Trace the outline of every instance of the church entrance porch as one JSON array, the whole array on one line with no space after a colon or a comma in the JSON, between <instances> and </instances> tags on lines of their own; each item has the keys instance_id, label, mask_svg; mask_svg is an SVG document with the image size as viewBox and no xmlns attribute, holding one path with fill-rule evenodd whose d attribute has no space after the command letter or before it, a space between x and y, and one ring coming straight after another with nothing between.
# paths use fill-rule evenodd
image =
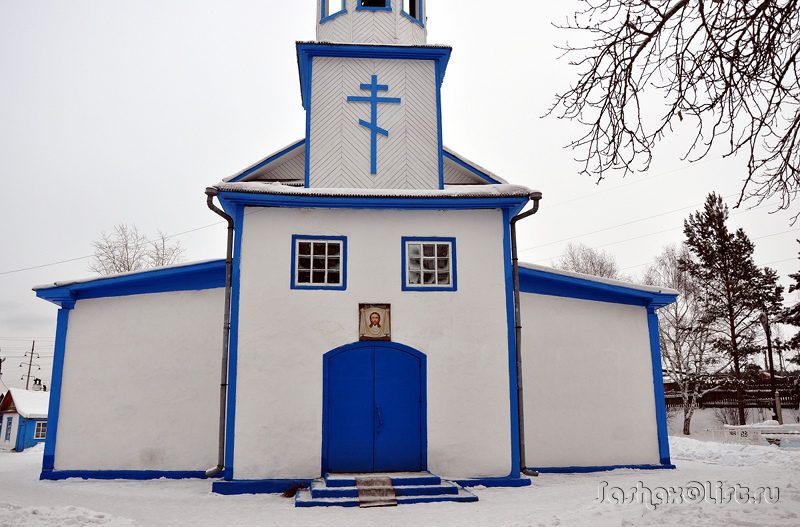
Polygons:
<instances>
[{"instance_id":1,"label":"church entrance porch","mask_svg":"<svg viewBox=\"0 0 800 527\"><path fill-rule=\"evenodd\" d=\"M390 342L368 342L347 345L326 353L323 358L323 426L322 473L418 472L427 469L426 434L426 359L424 354L407 346Z\"/></svg>"}]
</instances>

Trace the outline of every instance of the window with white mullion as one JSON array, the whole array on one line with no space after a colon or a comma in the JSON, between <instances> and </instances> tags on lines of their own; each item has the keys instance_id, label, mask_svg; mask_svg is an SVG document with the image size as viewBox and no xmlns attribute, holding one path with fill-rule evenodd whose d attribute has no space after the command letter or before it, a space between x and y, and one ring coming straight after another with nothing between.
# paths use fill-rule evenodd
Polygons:
<instances>
[{"instance_id":1,"label":"window with white mullion","mask_svg":"<svg viewBox=\"0 0 800 527\"><path fill-rule=\"evenodd\" d=\"M302 237L296 236L294 242L294 264L293 287L302 288L343 288L345 277L344 261L345 255L344 239L333 239Z\"/></svg>"},{"instance_id":2,"label":"window with white mullion","mask_svg":"<svg viewBox=\"0 0 800 527\"><path fill-rule=\"evenodd\" d=\"M47 422L37 422L35 428L34 439L45 439L46 437L47 426Z\"/></svg>"},{"instance_id":3,"label":"window with white mullion","mask_svg":"<svg viewBox=\"0 0 800 527\"><path fill-rule=\"evenodd\" d=\"M415 287L449 287L453 286L452 263L452 242L446 241L406 241L406 286Z\"/></svg>"}]
</instances>

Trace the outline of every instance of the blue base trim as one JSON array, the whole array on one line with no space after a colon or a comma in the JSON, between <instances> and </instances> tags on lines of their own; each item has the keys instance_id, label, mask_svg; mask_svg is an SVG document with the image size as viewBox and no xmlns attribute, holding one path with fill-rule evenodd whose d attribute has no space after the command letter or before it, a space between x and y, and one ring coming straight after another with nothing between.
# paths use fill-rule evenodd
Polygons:
<instances>
[{"instance_id":1,"label":"blue base trim","mask_svg":"<svg viewBox=\"0 0 800 527\"><path fill-rule=\"evenodd\" d=\"M226 495L254 494L275 493L281 493L294 486L301 485L309 488L313 480L309 479L271 479L269 480L250 480L228 481L217 481L212 484L212 492L219 494Z\"/></svg>"},{"instance_id":2,"label":"blue base trim","mask_svg":"<svg viewBox=\"0 0 800 527\"><path fill-rule=\"evenodd\" d=\"M40 475L40 480L64 480L73 478L105 480L151 480L164 478L169 479L208 479L204 471L134 471L118 470L96 471L74 470L43 470Z\"/></svg>"},{"instance_id":3,"label":"blue base trim","mask_svg":"<svg viewBox=\"0 0 800 527\"><path fill-rule=\"evenodd\" d=\"M675 465L669 464L661 465L619 465L607 466L569 467L542 467L532 468L529 470L534 470L540 473L589 473L611 471L621 469L652 470L675 469Z\"/></svg>"},{"instance_id":4,"label":"blue base trim","mask_svg":"<svg viewBox=\"0 0 800 527\"><path fill-rule=\"evenodd\" d=\"M518 478L510 477L504 478L500 477L498 478L483 478L450 480L464 487L484 486L487 487L524 487L531 486L531 480L526 478Z\"/></svg>"}]
</instances>

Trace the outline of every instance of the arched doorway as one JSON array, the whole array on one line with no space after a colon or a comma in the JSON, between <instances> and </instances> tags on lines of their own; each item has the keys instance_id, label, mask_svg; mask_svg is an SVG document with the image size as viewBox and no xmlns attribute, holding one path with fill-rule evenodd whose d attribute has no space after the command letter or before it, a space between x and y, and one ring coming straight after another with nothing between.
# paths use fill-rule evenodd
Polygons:
<instances>
[{"instance_id":1,"label":"arched doorway","mask_svg":"<svg viewBox=\"0 0 800 527\"><path fill-rule=\"evenodd\" d=\"M326 353L323 358L323 429L322 472L383 472L419 471L427 469L426 428L426 358L423 353L402 344L372 341L349 344Z\"/></svg>"}]
</instances>

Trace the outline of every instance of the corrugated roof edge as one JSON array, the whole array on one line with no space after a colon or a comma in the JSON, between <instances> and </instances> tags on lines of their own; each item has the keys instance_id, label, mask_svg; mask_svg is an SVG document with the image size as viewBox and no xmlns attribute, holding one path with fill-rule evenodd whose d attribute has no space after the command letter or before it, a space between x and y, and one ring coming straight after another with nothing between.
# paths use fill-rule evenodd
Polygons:
<instances>
[{"instance_id":1,"label":"corrugated roof edge","mask_svg":"<svg viewBox=\"0 0 800 527\"><path fill-rule=\"evenodd\" d=\"M520 267L552 274L580 279L593 282L621 287L649 293L672 295L680 295L678 291L673 289L640 284L602 277L568 271L530 263L520 262Z\"/></svg>"},{"instance_id":2,"label":"corrugated roof edge","mask_svg":"<svg viewBox=\"0 0 800 527\"><path fill-rule=\"evenodd\" d=\"M327 41L296 41L295 45L321 45L342 46L355 47L353 46L364 47L386 47L395 48L444 49L453 50L452 46L443 44L402 45L395 45L383 43L351 43Z\"/></svg>"},{"instance_id":3,"label":"corrugated roof edge","mask_svg":"<svg viewBox=\"0 0 800 527\"><path fill-rule=\"evenodd\" d=\"M330 197L388 198L431 199L452 198L456 199L479 198L515 197L527 197L536 192L524 186L504 184L496 185L451 185L442 190L434 189L369 189L347 188L318 188L292 187L274 182L243 182L233 183L221 182L214 186L221 192L263 194L291 196Z\"/></svg>"}]
</instances>

